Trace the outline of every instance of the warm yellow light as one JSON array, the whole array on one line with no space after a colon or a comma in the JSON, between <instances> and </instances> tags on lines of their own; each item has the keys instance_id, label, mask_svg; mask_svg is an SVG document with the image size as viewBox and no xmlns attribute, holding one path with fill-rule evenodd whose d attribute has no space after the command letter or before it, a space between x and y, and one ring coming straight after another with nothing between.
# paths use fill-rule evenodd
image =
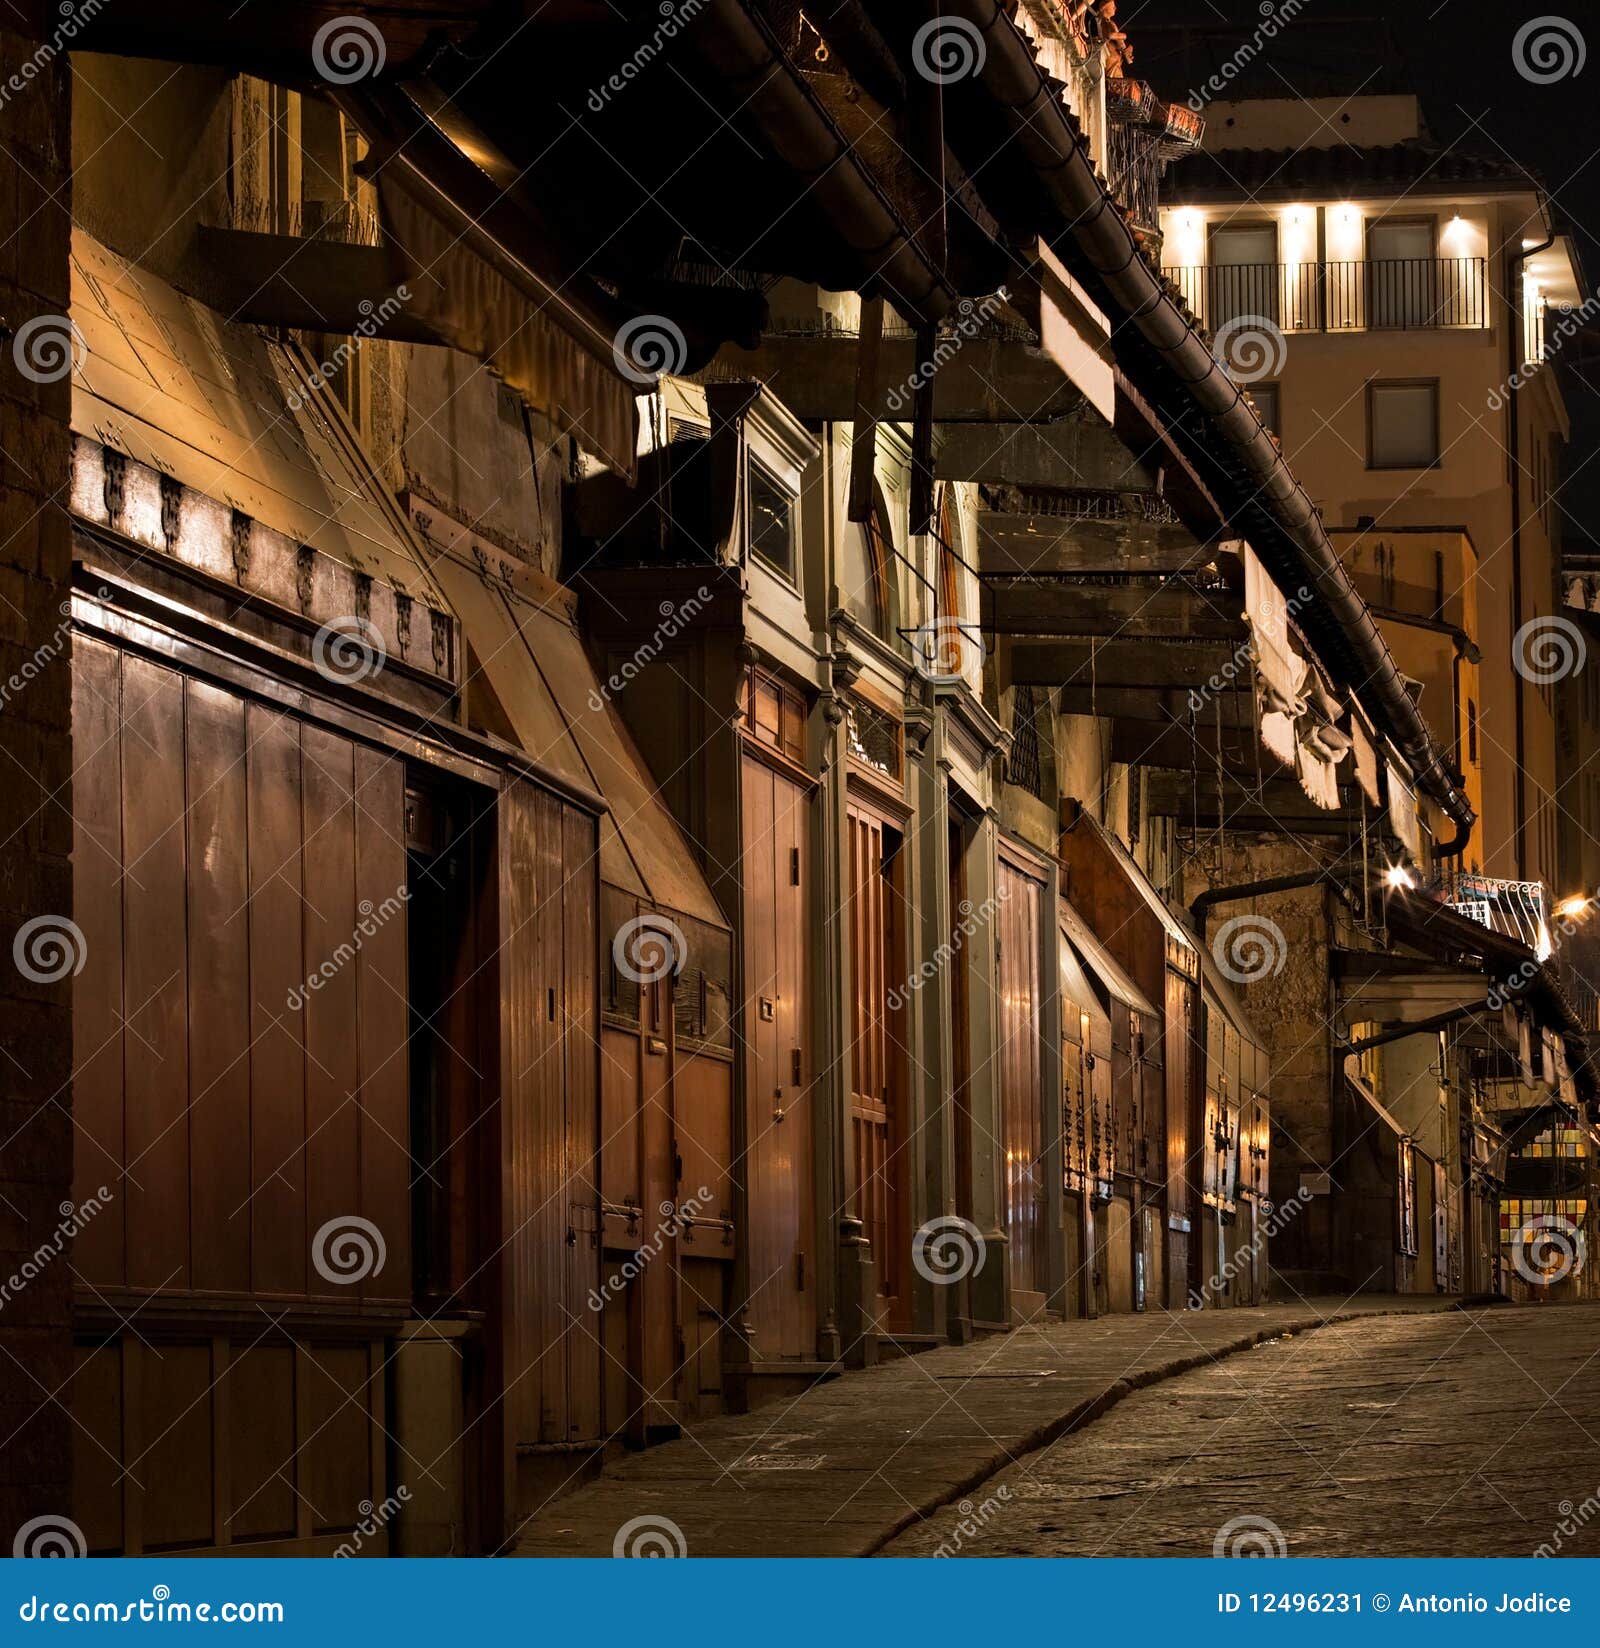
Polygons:
<instances>
[{"instance_id":1,"label":"warm yellow light","mask_svg":"<svg viewBox=\"0 0 1600 1648\"><path fill-rule=\"evenodd\" d=\"M1404 866L1396 865L1387 868L1384 875L1384 882L1387 887L1394 888L1414 889L1416 884L1410 872Z\"/></svg>"},{"instance_id":2,"label":"warm yellow light","mask_svg":"<svg viewBox=\"0 0 1600 1648\"><path fill-rule=\"evenodd\" d=\"M1574 919L1583 914L1589 907L1592 901L1588 895L1576 894L1562 899L1556 906L1555 913L1559 918Z\"/></svg>"}]
</instances>

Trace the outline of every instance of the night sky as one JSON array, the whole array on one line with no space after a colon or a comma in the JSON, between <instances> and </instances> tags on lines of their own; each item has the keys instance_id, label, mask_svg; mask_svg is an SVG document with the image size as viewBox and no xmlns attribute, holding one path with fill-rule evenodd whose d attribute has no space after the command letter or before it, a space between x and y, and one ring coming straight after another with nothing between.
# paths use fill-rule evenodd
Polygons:
<instances>
[{"instance_id":1,"label":"night sky","mask_svg":"<svg viewBox=\"0 0 1600 1648\"><path fill-rule=\"evenodd\" d=\"M1412 90L1420 95L1434 140L1522 164L1542 178L1561 222L1579 239L1587 291L1600 290L1600 12L1589 0L1534 0L1414 0L1396 5L1384 17L1323 10L1317 0L1309 0L1233 84L1248 96L1345 95L1358 91ZM1254 0L1121 0L1117 15L1135 50L1133 72L1170 100L1181 102L1254 31L1269 7ZM1600 538L1600 328L1590 327L1585 349L1569 348L1560 369L1574 430L1560 500L1571 532ZM1512 44L1524 23L1552 15L1569 18L1587 60L1576 74L1545 85L1531 82L1516 69Z\"/></svg>"}]
</instances>

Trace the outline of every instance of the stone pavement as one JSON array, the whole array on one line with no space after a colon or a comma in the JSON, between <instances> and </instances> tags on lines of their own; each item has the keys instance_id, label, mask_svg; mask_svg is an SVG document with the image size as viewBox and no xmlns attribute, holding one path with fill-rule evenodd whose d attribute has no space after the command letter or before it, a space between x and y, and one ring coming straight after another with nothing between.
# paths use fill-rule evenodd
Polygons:
<instances>
[{"instance_id":1,"label":"stone pavement","mask_svg":"<svg viewBox=\"0 0 1600 1648\"><path fill-rule=\"evenodd\" d=\"M1575 1304L1455 1312L1427 1317L1366 1318L1273 1344L1131 1395L1113 1417L1027 1458L981 1488L965 1517L944 1509L889 1544L883 1555L1032 1556L1208 1556L1218 1547L1240 1555L1475 1557L1600 1554L1600 1306ZM1474 1588L1499 1594L1492 1580L1479 1577Z\"/></svg>"},{"instance_id":2,"label":"stone pavement","mask_svg":"<svg viewBox=\"0 0 1600 1648\"><path fill-rule=\"evenodd\" d=\"M866 1556L1025 1455L1081 1428L1139 1389L1279 1337L1361 1317L1442 1311L1448 1300L1362 1296L1352 1300L1312 1300L1252 1309L1114 1316L1090 1322L1044 1324L844 1375L791 1401L698 1423L682 1439L620 1459L592 1483L547 1505L524 1525L516 1556L610 1556L620 1529L670 1523L690 1556Z\"/></svg>"}]
</instances>

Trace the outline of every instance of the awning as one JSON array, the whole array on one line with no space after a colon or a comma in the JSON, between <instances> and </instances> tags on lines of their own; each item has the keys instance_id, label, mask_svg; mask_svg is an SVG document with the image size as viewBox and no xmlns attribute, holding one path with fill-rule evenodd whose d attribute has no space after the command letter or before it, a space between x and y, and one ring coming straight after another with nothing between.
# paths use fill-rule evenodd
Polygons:
<instances>
[{"instance_id":1,"label":"awning","mask_svg":"<svg viewBox=\"0 0 1600 1648\"><path fill-rule=\"evenodd\" d=\"M1159 1017L1159 1013L1124 970L1110 955L1074 907L1064 898L1059 903L1061 929L1087 970L1093 974L1110 997L1123 1003L1134 1013L1153 1019Z\"/></svg>"},{"instance_id":2,"label":"awning","mask_svg":"<svg viewBox=\"0 0 1600 1648\"><path fill-rule=\"evenodd\" d=\"M478 358L533 407L624 476L635 473L637 432L636 395L652 381L642 373L636 383L580 344L545 311L427 210L417 204L383 172L379 172L379 196L385 238L397 248L411 274L408 284L417 318L455 347ZM671 356L676 336L670 322L659 320L663 359Z\"/></svg>"},{"instance_id":3,"label":"awning","mask_svg":"<svg viewBox=\"0 0 1600 1648\"><path fill-rule=\"evenodd\" d=\"M433 588L404 516L345 432L331 421L307 383L308 357L250 326L230 322L141 267L126 263L81 229L72 230L71 318L82 339L72 380L72 431L174 478L188 487L403 593L426 599ZM159 522L135 536L159 542Z\"/></svg>"},{"instance_id":4,"label":"awning","mask_svg":"<svg viewBox=\"0 0 1600 1648\"><path fill-rule=\"evenodd\" d=\"M1305 688L1310 666L1294 649L1289 638L1289 603L1247 542L1241 546L1245 575L1245 615L1250 626L1256 667L1260 733L1263 745L1288 767L1296 765L1296 723L1306 707Z\"/></svg>"},{"instance_id":5,"label":"awning","mask_svg":"<svg viewBox=\"0 0 1600 1648\"><path fill-rule=\"evenodd\" d=\"M1072 945L1064 943L1060 949L1060 987L1062 999L1062 1033L1066 1040L1081 1046L1098 1058L1110 1059L1113 1047L1112 1021L1099 1003L1097 993ZM1061 908L1064 916L1067 906L1063 903Z\"/></svg>"},{"instance_id":6,"label":"awning","mask_svg":"<svg viewBox=\"0 0 1600 1648\"><path fill-rule=\"evenodd\" d=\"M1414 862L1421 863L1423 859L1421 834L1415 792L1408 774L1392 756L1386 763L1386 785L1390 823L1394 833L1404 846Z\"/></svg>"},{"instance_id":7,"label":"awning","mask_svg":"<svg viewBox=\"0 0 1600 1648\"><path fill-rule=\"evenodd\" d=\"M728 925L676 822L662 798L562 604L541 605L459 557L443 544L431 568L462 620L466 641L525 750L543 763L604 796L609 809L601 818L600 879L662 908L720 927Z\"/></svg>"},{"instance_id":8,"label":"awning","mask_svg":"<svg viewBox=\"0 0 1600 1648\"><path fill-rule=\"evenodd\" d=\"M1137 862L1114 834L1108 830L1080 805L1072 828L1087 830L1096 837L1104 849L1116 862L1130 884L1164 929L1170 947L1191 956L1198 952L1192 935L1166 903Z\"/></svg>"}]
</instances>

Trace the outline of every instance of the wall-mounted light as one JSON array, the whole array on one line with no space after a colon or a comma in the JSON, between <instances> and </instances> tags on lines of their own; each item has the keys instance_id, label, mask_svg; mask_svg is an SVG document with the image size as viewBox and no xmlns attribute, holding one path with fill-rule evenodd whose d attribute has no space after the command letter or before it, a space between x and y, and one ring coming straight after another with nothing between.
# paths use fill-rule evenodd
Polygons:
<instances>
[{"instance_id":1,"label":"wall-mounted light","mask_svg":"<svg viewBox=\"0 0 1600 1648\"><path fill-rule=\"evenodd\" d=\"M1391 865L1385 870L1383 880L1386 887L1393 889L1415 890L1416 882L1410 871L1404 865Z\"/></svg>"}]
</instances>

